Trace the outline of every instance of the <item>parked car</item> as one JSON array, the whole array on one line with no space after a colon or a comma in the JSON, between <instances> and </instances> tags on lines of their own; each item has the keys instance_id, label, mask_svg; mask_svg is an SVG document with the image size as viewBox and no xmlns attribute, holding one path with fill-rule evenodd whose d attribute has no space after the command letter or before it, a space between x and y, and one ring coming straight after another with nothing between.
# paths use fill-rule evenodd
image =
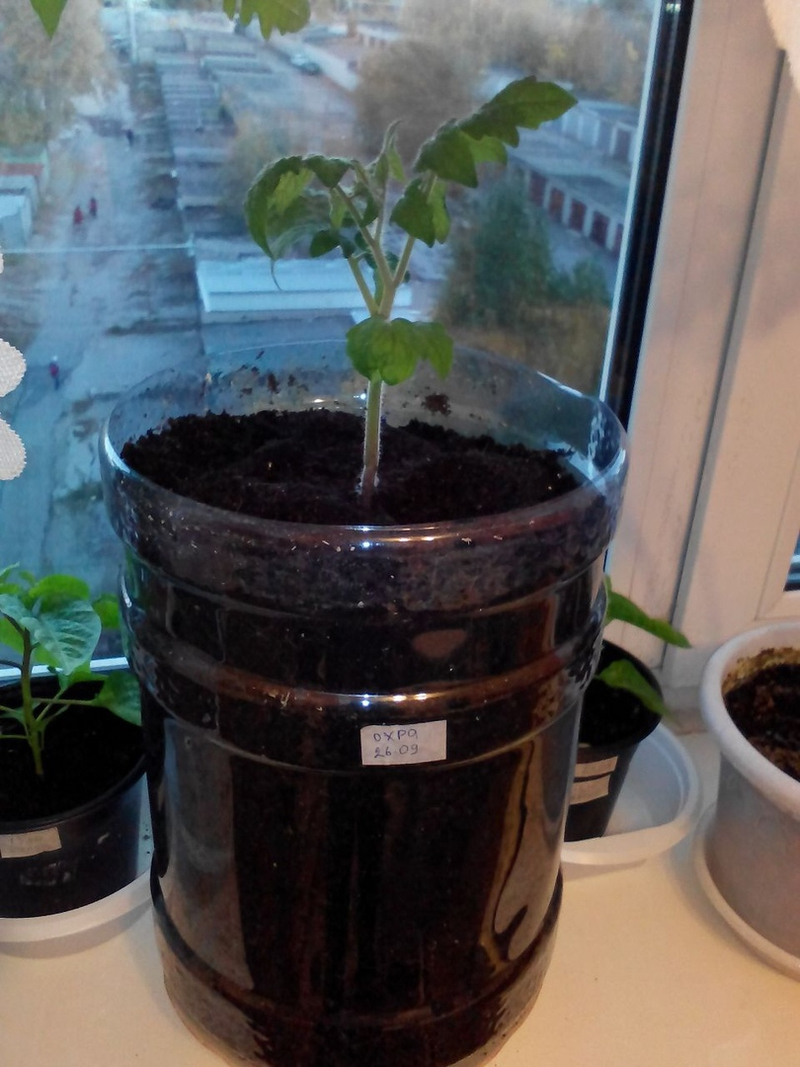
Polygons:
<instances>
[{"instance_id":1,"label":"parked car","mask_svg":"<svg viewBox=\"0 0 800 1067\"><path fill-rule=\"evenodd\" d=\"M291 55L290 60L291 65L304 72L310 74L317 74L321 73L321 66L314 60L304 52L298 52Z\"/></svg>"}]
</instances>

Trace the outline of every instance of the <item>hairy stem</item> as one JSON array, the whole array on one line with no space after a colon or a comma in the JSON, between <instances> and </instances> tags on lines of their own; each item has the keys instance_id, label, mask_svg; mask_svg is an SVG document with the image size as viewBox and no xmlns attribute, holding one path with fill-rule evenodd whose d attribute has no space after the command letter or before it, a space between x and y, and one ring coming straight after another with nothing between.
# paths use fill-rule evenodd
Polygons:
<instances>
[{"instance_id":1,"label":"hairy stem","mask_svg":"<svg viewBox=\"0 0 800 1067\"><path fill-rule=\"evenodd\" d=\"M363 450L363 465L359 491L362 501L366 507L370 507L376 486L380 448L380 432L383 384L379 376L375 376L369 382L365 418L365 428Z\"/></svg>"}]
</instances>

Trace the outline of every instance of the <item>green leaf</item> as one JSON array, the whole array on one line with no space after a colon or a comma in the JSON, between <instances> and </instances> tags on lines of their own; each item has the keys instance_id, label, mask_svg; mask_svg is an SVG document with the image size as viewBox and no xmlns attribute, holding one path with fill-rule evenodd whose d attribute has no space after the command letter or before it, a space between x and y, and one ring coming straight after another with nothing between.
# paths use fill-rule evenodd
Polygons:
<instances>
[{"instance_id":1,"label":"green leaf","mask_svg":"<svg viewBox=\"0 0 800 1067\"><path fill-rule=\"evenodd\" d=\"M278 160L262 169L247 193L244 208L248 228L255 241L272 259L276 259L288 248L305 238L312 239L329 222L331 210L329 194L308 188L315 178L329 189L343 177L350 165L349 161L318 156L305 157L291 156Z\"/></svg>"},{"instance_id":2,"label":"green leaf","mask_svg":"<svg viewBox=\"0 0 800 1067\"><path fill-rule=\"evenodd\" d=\"M519 141L518 128L536 129L544 122L555 120L574 106L577 101L573 95L555 83L538 81L535 77L529 76L512 82L481 107L475 114L460 123L464 133L476 140L488 137L495 138L515 147Z\"/></svg>"},{"instance_id":3,"label":"green leaf","mask_svg":"<svg viewBox=\"0 0 800 1067\"><path fill-rule=\"evenodd\" d=\"M410 324L414 344L418 350L421 359L430 363L440 378L446 378L452 366L453 358L453 341L443 326L437 322L418 322Z\"/></svg>"},{"instance_id":4,"label":"green leaf","mask_svg":"<svg viewBox=\"0 0 800 1067\"><path fill-rule=\"evenodd\" d=\"M651 617L628 598L614 591L611 587L610 581L606 576L607 605L605 619L605 624L615 621L620 621L634 626L657 637L670 644L683 648L691 647L690 643L683 633L664 620Z\"/></svg>"},{"instance_id":5,"label":"green leaf","mask_svg":"<svg viewBox=\"0 0 800 1067\"><path fill-rule=\"evenodd\" d=\"M436 181L428 193L425 192L425 184L422 179L418 178L411 181L396 204L389 219L411 236L421 240L431 248L436 241L443 243L449 234L450 226L450 219L446 204L446 185L442 182Z\"/></svg>"},{"instance_id":6,"label":"green leaf","mask_svg":"<svg viewBox=\"0 0 800 1067\"><path fill-rule=\"evenodd\" d=\"M430 194L429 201L433 215L434 228L436 240L443 244L448 238L451 226L449 213L446 204L446 184L437 180L434 184Z\"/></svg>"},{"instance_id":7,"label":"green leaf","mask_svg":"<svg viewBox=\"0 0 800 1067\"><path fill-rule=\"evenodd\" d=\"M56 31L60 20L61 15L66 5L66 0L31 0L31 5L38 16L48 36L52 37Z\"/></svg>"},{"instance_id":8,"label":"green leaf","mask_svg":"<svg viewBox=\"0 0 800 1067\"><path fill-rule=\"evenodd\" d=\"M418 359L403 324L407 320L396 320L389 322L374 315L352 327L347 333L346 342L347 353L356 370L370 380L377 377L388 384L398 384L412 375Z\"/></svg>"},{"instance_id":9,"label":"green leaf","mask_svg":"<svg viewBox=\"0 0 800 1067\"><path fill-rule=\"evenodd\" d=\"M32 613L29 606L21 596L13 593L0 593L0 613L4 617L0 623L0 640L16 651L22 652L22 640L18 631L9 620L11 620L23 629L29 630L32 623L36 623L36 618Z\"/></svg>"},{"instance_id":10,"label":"green leaf","mask_svg":"<svg viewBox=\"0 0 800 1067\"><path fill-rule=\"evenodd\" d=\"M390 216L391 221L411 236L422 241L430 247L434 245L436 238L436 229L433 209L427 197L422 179L418 178L411 181L396 204Z\"/></svg>"},{"instance_id":11,"label":"green leaf","mask_svg":"<svg viewBox=\"0 0 800 1067\"><path fill-rule=\"evenodd\" d=\"M312 259L326 254L340 246L341 242L339 230L329 229L318 231L312 238L309 247L309 253Z\"/></svg>"},{"instance_id":12,"label":"green leaf","mask_svg":"<svg viewBox=\"0 0 800 1067\"><path fill-rule=\"evenodd\" d=\"M389 125L385 133L382 148L380 153L367 169L381 188L386 186L390 178L400 182L405 180L404 168L401 157L397 148L397 130L402 120L398 119Z\"/></svg>"},{"instance_id":13,"label":"green leaf","mask_svg":"<svg viewBox=\"0 0 800 1067\"><path fill-rule=\"evenodd\" d=\"M81 600L65 599L48 604L37 617L33 618L29 627L34 642L39 646L36 657L38 661L55 667L68 674L91 659L101 633L101 621L91 604Z\"/></svg>"},{"instance_id":14,"label":"green leaf","mask_svg":"<svg viewBox=\"0 0 800 1067\"><path fill-rule=\"evenodd\" d=\"M113 594L103 594L92 602L92 606L100 618L101 624L103 630L118 630L120 627L120 614L119 601L117 596Z\"/></svg>"},{"instance_id":15,"label":"green leaf","mask_svg":"<svg viewBox=\"0 0 800 1067\"><path fill-rule=\"evenodd\" d=\"M38 600L46 602L53 598L65 598L88 601L90 597L89 585L84 581L71 575L58 574L45 577L31 586L27 593L25 598L31 606Z\"/></svg>"},{"instance_id":16,"label":"green leaf","mask_svg":"<svg viewBox=\"0 0 800 1067\"><path fill-rule=\"evenodd\" d=\"M0 586L5 585L8 579L18 567L18 564L12 564L0 570Z\"/></svg>"},{"instance_id":17,"label":"green leaf","mask_svg":"<svg viewBox=\"0 0 800 1067\"><path fill-rule=\"evenodd\" d=\"M472 139L463 133L458 124L452 122L444 125L421 147L413 169L418 172L430 171L443 181L453 181L471 188L477 187L478 181Z\"/></svg>"},{"instance_id":18,"label":"green leaf","mask_svg":"<svg viewBox=\"0 0 800 1067\"><path fill-rule=\"evenodd\" d=\"M559 117L576 103L575 97L554 83L538 82L533 76L514 81L480 108L475 114L461 121L447 123L438 130L421 147L413 168L418 172L430 171L442 180L454 181L471 188L478 185L476 164L490 161L506 163L504 144L515 146L519 143L518 128L536 129L542 123Z\"/></svg>"},{"instance_id":19,"label":"green leaf","mask_svg":"<svg viewBox=\"0 0 800 1067\"><path fill-rule=\"evenodd\" d=\"M327 189L333 189L341 182L345 175L352 168L352 161L341 157L328 157L320 155L303 156L303 164Z\"/></svg>"},{"instance_id":20,"label":"green leaf","mask_svg":"<svg viewBox=\"0 0 800 1067\"><path fill-rule=\"evenodd\" d=\"M112 671L104 678L103 685L92 702L98 706L106 707L116 715L126 721L135 725L141 725L140 689L138 683L132 674L128 670Z\"/></svg>"},{"instance_id":21,"label":"green leaf","mask_svg":"<svg viewBox=\"0 0 800 1067\"><path fill-rule=\"evenodd\" d=\"M633 664L626 660L619 659L613 662L595 676L599 680L612 688L621 689L631 693L646 707L651 711L662 716L669 716L669 711L659 693L644 677Z\"/></svg>"},{"instance_id":22,"label":"green leaf","mask_svg":"<svg viewBox=\"0 0 800 1067\"><path fill-rule=\"evenodd\" d=\"M231 20L238 14L240 21L248 26L254 16L258 18L260 29L264 39L268 39L275 28L282 34L299 31L308 23L310 15L309 0L223 0L223 9Z\"/></svg>"},{"instance_id":23,"label":"green leaf","mask_svg":"<svg viewBox=\"0 0 800 1067\"><path fill-rule=\"evenodd\" d=\"M347 352L356 370L370 380L378 378L389 385L398 384L411 376L419 360L428 360L442 377L446 375L452 363L453 343L440 323L413 323L401 317L390 321L374 316L352 327L347 333Z\"/></svg>"}]
</instances>

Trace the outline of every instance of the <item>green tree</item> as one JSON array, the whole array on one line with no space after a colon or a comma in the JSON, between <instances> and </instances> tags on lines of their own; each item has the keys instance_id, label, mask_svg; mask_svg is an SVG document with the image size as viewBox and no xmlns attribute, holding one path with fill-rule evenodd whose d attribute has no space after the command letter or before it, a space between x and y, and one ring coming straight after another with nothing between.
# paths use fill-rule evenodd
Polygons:
<instances>
[{"instance_id":1,"label":"green tree","mask_svg":"<svg viewBox=\"0 0 800 1067\"><path fill-rule=\"evenodd\" d=\"M556 278L548 237L541 215L530 209L520 181L513 175L495 183L484 196L479 198L473 215L454 237L452 267L448 274L441 299L440 314L445 321L514 329L520 325L526 307L543 303L551 298Z\"/></svg>"},{"instance_id":2,"label":"green tree","mask_svg":"<svg viewBox=\"0 0 800 1067\"><path fill-rule=\"evenodd\" d=\"M452 259L441 293L437 316L461 343L487 348L522 360L584 392L594 392L599 384L608 325L610 296L602 270L592 258L581 261L569 272L558 270L554 264L545 216L528 201L518 176L508 175L476 200L472 213L451 241Z\"/></svg>"},{"instance_id":3,"label":"green tree","mask_svg":"<svg viewBox=\"0 0 800 1067\"><path fill-rule=\"evenodd\" d=\"M106 56L106 42L100 26L98 0L71 0L62 17L59 34L51 40L45 32L28 0L3 0L0 10L0 143L14 145L35 142L45 142L72 119L74 112L73 100L76 95L92 91L109 78Z\"/></svg>"},{"instance_id":4,"label":"green tree","mask_svg":"<svg viewBox=\"0 0 800 1067\"><path fill-rule=\"evenodd\" d=\"M422 40L408 40L400 41L369 54L362 64L360 82L354 96L357 112L358 131L365 154L375 156L380 150L385 129L393 122L399 119L398 148L403 159L410 162L420 145L445 120L471 112L474 105L472 75L466 66L441 46Z\"/></svg>"}]
</instances>

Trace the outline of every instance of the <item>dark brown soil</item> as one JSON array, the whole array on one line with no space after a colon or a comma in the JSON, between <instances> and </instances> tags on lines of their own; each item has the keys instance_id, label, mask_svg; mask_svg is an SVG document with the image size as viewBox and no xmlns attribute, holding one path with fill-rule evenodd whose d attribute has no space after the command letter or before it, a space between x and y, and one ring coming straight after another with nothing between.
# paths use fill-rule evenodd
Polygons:
<instances>
[{"instance_id":1,"label":"dark brown soil","mask_svg":"<svg viewBox=\"0 0 800 1067\"><path fill-rule=\"evenodd\" d=\"M781 770L795 779L800 780L800 664L779 664L763 668L728 692L724 698L727 709L737 727L757 750Z\"/></svg>"},{"instance_id":2,"label":"dark brown soil","mask_svg":"<svg viewBox=\"0 0 800 1067\"><path fill-rule=\"evenodd\" d=\"M579 739L581 743L599 747L626 740L647 729L655 716L633 694L625 690L612 687L595 678L590 682L584 695L581 714ZM655 687L656 680L643 664L617 646L607 642L602 645L597 674L619 658L631 661Z\"/></svg>"},{"instance_id":3,"label":"dark brown soil","mask_svg":"<svg viewBox=\"0 0 800 1067\"><path fill-rule=\"evenodd\" d=\"M0 823L48 817L68 812L100 796L123 779L142 756L141 730L102 708L72 707L47 727L43 757L45 772L42 778L36 775L30 749L24 740L0 740ZM2 731L11 732L11 724L4 721ZM8 703L8 697L3 693L0 702Z\"/></svg>"},{"instance_id":4,"label":"dark brown soil","mask_svg":"<svg viewBox=\"0 0 800 1067\"><path fill-rule=\"evenodd\" d=\"M384 427L378 490L372 507L366 511L357 494L363 435L363 420L349 413L314 410L299 412L267 411L245 416L221 414L189 415L172 420L164 429L128 444L121 454L130 467L162 487L218 508L277 520L326 524L412 524L471 518L531 506L568 492L578 484L565 453L531 450L520 445L502 446L487 436L466 438L455 431L414 421L402 428Z\"/></svg>"}]
</instances>

